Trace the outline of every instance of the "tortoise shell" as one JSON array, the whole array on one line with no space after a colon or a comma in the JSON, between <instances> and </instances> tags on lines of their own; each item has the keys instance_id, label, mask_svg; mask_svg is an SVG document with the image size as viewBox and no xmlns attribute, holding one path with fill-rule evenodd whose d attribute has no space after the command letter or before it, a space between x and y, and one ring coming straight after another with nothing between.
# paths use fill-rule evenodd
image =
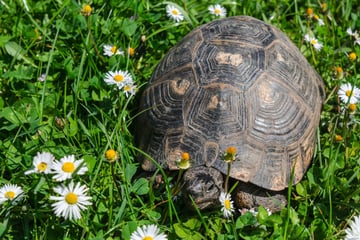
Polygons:
<instances>
[{"instance_id":1,"label":"tortoise shell","mask_svg":"<svg viewBox=\"0 0 360 240\"><path fill-rule=\"evenodd\" d=\"M142 95L140 107L142 113L137 124L139 148L148 154L165 168L172 170L178 169L176 163L182 152L189 152L193 166L206 166L215 168L227 175L227 164L222 159L224 151L230 146L235 146L237 150L237 159L231 163L230 174L232 178L251 183L270 190L281 190L287 187L294 172L293 184L300 181L310 164L314 151L316 132L324 99L324 86L321 78L311 66L297 48L281 31L270 25L248 16L239 16L217 20L201 26L189 33L186 37L170 50L158 65ZM144 156L140 156L144 170L154 170L154 164Z\"/></svg>"}]
</instances>

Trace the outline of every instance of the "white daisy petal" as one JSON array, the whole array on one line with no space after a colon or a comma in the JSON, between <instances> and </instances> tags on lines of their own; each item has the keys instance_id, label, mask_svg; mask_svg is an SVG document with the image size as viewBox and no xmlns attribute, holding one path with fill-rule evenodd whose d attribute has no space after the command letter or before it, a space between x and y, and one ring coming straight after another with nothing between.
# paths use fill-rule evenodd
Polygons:
<instances>
[{"instance_id":1,"label":"white daisy petal","mask_svg":"<svg viewBox=\"0 0 360 240\"><path fill-rule=\"evenodd\" d=\"M307 33L304 37L304 39L305 41L311 43L309 44L313 45L314 48L319 51L320 50L322 49L323 45L323 44L319 42L316 38L312 37L308 34Z\"/></svg>"},{"instance_id":2,"label":"white daisy petal","mask_svg":"<svg viewBox=\"0 0 360 240\"><path fill-rule=\"evenodd\" d=\"M348 28L346 31L349 36L353 36L354 33L353 33L351 28Z\"/></svg>"},{"instance_id":3,"label":"white daisy petal","mask_svg":"<svg viewBox=\"0 0 360 240\"><path fill-rule=\"evenodd\" d=\"M114 45L107 44L103 46L104 55L107 56L112 57L110 56L117 55L124 55L124 52L116 46Z\"/></svg>"},{"instance_id":4,"label":"white daisy petal","mask_svg":"<svg viewBox=\"0 0 360 240\"><path fill-rule=\"evenodd\" d=\"M359 34L357 30L353 31L352 30L351 28L348 28L346 31L348 35L355 38L354 45L358 44L359 46L360 44L360 39Z\"/></svg>"},{"instance_id":5,"label":"white daisy petal","mask_svg":"<svg viewBox=\"0 0 360 240\"><path fill-rule=\"evenodd\" d=\"M309 34L305 34L304 39L306 42L310 42L311 40L311 38Z\"/></svg>"},{"instance_id":6,"label":"white daisy petal","mask_svg":"<svg viewBox=\"0 0 360 240\"><path fill-rule=\"evenodd\" d=\"M33 166L34 168L29 170L24 173L26 175L33 173L42 173L47 174L51 173L51 169L55 158L51 153L45 152L41 152L43 153L38 152L36 156L33 159Z\"/></svg>"},{"instance_id":7,"label":"white daisy petal","mask_svg":"<svg viewBox=\"0 0 360 240\"><path fill-rule=\"evenodd\" d=\"M149 225L139 226L136 231L131 234L130 240L141 240L145 239L160 240L167 240L167 236L163 233L160 233L160 230L156 225L152 224L153 225Z\"/></svg>"},{"instance_id":8,"label":"white daisy petal","mask_svg":"<svg viewBox=\"0 0 360 240\"><path fill-rule=\"evenodd\" d=\"M15 204L23 198L23 189L15 184L6 184L0 188L0 204L2 204L7 201L11 201L14 205Z\"/></svg>"},{"instance_id":9,"label":"white daisy petal","mask_svg":"<svg viewBox=\"0 0 360 240\"><path fill-rule=\"evenodd\" d=\"M323 20L320 18L317 19L319 25L322 26L325 24Z\"/></svg>"},{"instance_id":10,"label":"white daisy petal","mask_svg":"<svg viewBox=\"0 0 360 240\"><path fill-rule=\"evenodd\" d=\"M231 199L231 195L227 193L223 192L222 191L219 198L220 204L221 202L222 207L221 209L225 218L228 218L232 216L234 211L233 202Z\"/></svg>"},{"instance_id":11,"label":"white daisy petal","mask_svg":"<svg viewBox=\"0 0 360 240\"><path fill-rule=\"evenodd\" d=\"M57 201L50 205L53 209L56 216L65 218L67 220L76 220L81 218L81 211L86 210L88 206L92 204L90 201L92 197L86 196L87 192L86 186L82 186L78 182L74 187L74 183L71 181L68 186L62 185L54 188L54 191L62 196L50 196L50 200Z\"/></svg>"},{"instance_id":12,"label":"white daisy petal","mask_svg":"<svg viewBox=\"0 0 360 240\"><path fill-rule=\"evenodd\" d=\"M124 85L123 89L126 96L127 97L135 95L135 94L137 91L137 86L134 84L131 83Z\"/></svg>"},{"instance_id":13,"label":"white daisy petal","mask_svg":"<svg viewBox=\"0 0 360 240\"><path fill-rule=\"evenodd\" d=\"M81 175L85 174L88 170L88 169L85 165L84 167L83 159L75 160L75 156L74 155L70 155L64 157L59 160L61 161L55 161L53 165L52 166L52 173L55 174L53 177L56 181L63 181L67 179L71 179L73 174L75 173L79 175ZM63 189L55 188L54 189L55 192L59 193L63 192Z\"/></svg>"},{"instance_id":14,"label":"white daisy petal","mask_svg":"<svg viewBox=\"0 0 360 240\"><path fill-rule=\"evenodd\" d=\"M248 209L244 209L243 208L242 213L249 212L253 214L255 216L257 216L258 212L255 208L252 208ZM271 210L267 208L265 208L269 216L272 214Z\"/></svg>"},{"instance_id":15,"label":"white daisy petal","mask_svg":"<svg viewBox=\"0 0 360 240\"><path fill-rule=\"evenodd\" d=\"M353 221L350 222L349 226L345 231L346 235L345 240L360 240L360 216L355 216Z\"/></svg>"},{"instance_id":16,"label":"white daisy petal","mask_svg":"<svg viewBox=\"0 0 360 240\"><path fill-rule=\"evenodd\" d=\"M319 51L320 50L322 49L323 46L324 45L318 42L317 43L317 39L316 42L313 43L314 48Z\"/></svg>"},{"instance_id":17,"label":"white daisy petal","mask_svg":"<svg viewBox=\"0 0 360 240\"><path fill-rule=\"evenodd\" d=\"M338 95L341 101L344 103L349 104L347 103L353 104L357 104L360 98L360 89L355 86L353 87L350 83L346 83L341 85L338 91Z\"/></svg>"},{"instance_id":18,"label":"white daisy petal","mask_svg":"<svg viewBox=\"0 0 360 240\"><path fill-rule=\"evenodd\" d=\"M174 21L179 22L183 20L184 18L184 17L180 11L179 9L172 5L167 5L166 10L168 17L174 20Z\"/></svg>"},{"instance_id":19,"label":"white daisy petal","mask_svg":"<svg viewBox=\"0 0 360 240\"><path fill-rule=\"evenodd\" d=\"M226 15L226 9L220 5L218 4L214 5L209 6L208 10L209 10L211 14L222 17L225 17Z\"/></svg>"},{"instance_id":20,"label":"white daisy petal","mask_svg":"<svg viewBox=\"0 0 360 240\"><path fill-rule=\"evenodd\" d=\"M125 85L133 82L133 80L129 72L120 70L116 70L118 71L110 71L105 74L105 78L104 80L107 84L111 85L115 85L114 84L120 89L122 89Z\"/></svg>"}]
</instances>

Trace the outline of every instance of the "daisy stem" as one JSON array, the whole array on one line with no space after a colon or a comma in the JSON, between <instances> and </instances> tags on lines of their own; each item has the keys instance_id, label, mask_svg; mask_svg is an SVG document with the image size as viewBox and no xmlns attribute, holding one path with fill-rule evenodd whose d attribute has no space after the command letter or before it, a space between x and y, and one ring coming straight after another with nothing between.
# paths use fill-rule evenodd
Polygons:
<instances>
[{"instance_id":1,"label":"daisy stem","mask_svg":"<svg viewBox=\"0 0 360 240\"><path fill-rule=\"evenodd\" d=\"M89 33L91 42L94 47L94 49L96 53L97 56L103 65L105 65L105 63L97 47L97 45L94 39L91 29L91 24L90 17L91 17L90 15L87 19L87 26Z\"/></svg>"},{"instance_id":2,"label":"daisy stem","mask_svg":"<svg viewBox=\"0 0 360 240\"><path fill-rule=\"evenodd\" d=\"M114 171L114 164L112 164L110 165L112 178L115 186L120 196L121 196L120 186L119 186L117 181L116 180L116 179Z\"/></svg>"},{"instance_id":3,"label":"daisy stem","mask_svg":"<svg viewBox=\"0 0 360 240\"><path fill-rule=\"evenodd\" d=\"M177 195L180 190L179 183L180 185L180 181L184 171L185 170L181 169L179 170L179 174L178 174L175 186L172 192L172 195L175 196Z\"/></svg>"},{"instance_id":4,"label":"daisy stem","mask_svg":"<svg viewBox=\"0 0 360 240\"><path fill-rule=\"evenodd\" d=\"M225 183L225 193L227 193L228 189L228 184L230 172L231 163L229 160L228 164L227 173Z\"/></svg>"},{"instance_id":5,"label":"daisy stem","mask_svg":"<svg viewBox=\"0 0 360 240\"><path fill-rule=\"evenodd\" d=\"M312 46L310 46L312 57L315 67L317 64L317 62L315 56L314 47Z\"/></svg>"}]
</instances>

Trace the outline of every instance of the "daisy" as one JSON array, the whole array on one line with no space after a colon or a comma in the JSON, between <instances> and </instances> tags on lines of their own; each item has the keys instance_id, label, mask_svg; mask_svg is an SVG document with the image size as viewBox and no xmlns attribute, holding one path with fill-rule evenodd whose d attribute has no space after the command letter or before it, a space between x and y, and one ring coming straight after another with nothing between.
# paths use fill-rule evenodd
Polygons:
<instances>
[{"instance_id":1,"label":"daisy","mask_svg":"<svg viewBox=\"0 0 360 240\"><path fill-rule=\"evenodd\" d=\"M135 49L131 47L128 47L128 55L131 57L133 57L135 53Z\"/></svg>"},{"instance_id":2,"label":"daisy","mask_svg":"<svg viewBox=\"0 0 360 240\"><path fill-rule=\"evenodd\" d=\"M343 67L336 66L338 67L334 67L335 77L338 79L342 79L344 76L344 72L342 68Z\"/></svg>"},{"instance_id":3,"label":"daisy","mask_svg":"<svg viewBox=\"0 0 360 240\"><path fill-rule=\"evenodd\" d=\"M135 94L137 91L137 86L135 84L131 83L124 85L124 88L123 89L126 96L127 97L135 95Z\"/></svg>"},{"instance_id":4,"label":"daisy","mask_svg":"<svg viewBox=\"0 0 360 240\"><path fill-rule=\"evenodd\" d=\"M92 9L90 5L85 5L81 10L82 15L85 16L90 16L92 11Z\"/></svg>"},{"instance_id":5,"label":"daisy","mask_svg":"<svg viewBox=\"0 0 360 240\"><path fill-rule=\"evenodd\" d=\"M257 216L258 212L255 208L252 208L248 209L244 209L241 211L242 213L249 212L253 214L255 216ZM267 208L264 209L267 211L269 217L272 213L271 210Z\"/></svg>"},{"instance_id":6,"label":"daisy","mask_svg":"<svg viewBox=\"0 0 360 240\"><path fill-rule=\"evenodd\" d=\"M317 39L313 37L310 37L309 34L306 34L304 38L305 41L311 43L309 44L313 45L314 48L319 51L320 50L322 49L323 45L324 44L319 43Z\"/></svg>"},{"instance_id":7,"label":"daisy","mask_svg":"<svg viewBox=\"0 0 360 240\"><path fill-rule=\"evenodd\" d=\"M139 226L136 231L131 234L130 240L167 240L167 236L163 233L160 233L160 231L158 227L156 225L152 224L152 225Z\"/></svg>"},{"instance_id":8,"label":"daisy","mask_svg":"<svg viewBox=\"0 0 360 240\"><path fill-rule=\"evenodd\" d=\"M350 226L345 230L346 234L345 240L359 240L360 238L360 216L356 216L352 222L351 220Z\"/></svg>"},{"instance_id":9,"label":"daisy","mask_svg":"<svg viewBox=\"0 0 360 240\"><path fill-rule=\"evenodd\" d=\"M6 184L0 188L0 204L2 204L8 200L13 202L14 203L22 199L23 195L23 191L21 187L20 187L15 184Z\"/></svg>"},{"instance_id":10,"label":"daisy","mask_svg":"<svg viewBox=\"0 0 360 240\"><path fill-rule=\"evenodd\" d=\"M54 173L53 179L57 181L63 181L67 179L71 179L72 175L76 172L77 174L82 175L86 173L88 169L86 166L81 166L83 163L83 159L75 160L75 156L74 155L70 155L64 157L59 160L61 161L55 161L53 164L52 169L52 173Z\"/></svg>"},{"instance_id":11,"label":"daisy","mask_svg":"<svg viewBox=\"0 0 360 240\"><path fill-rule=\"evenodd\" d=\"M227 162L233 162L236 158L236 154L237 150L236 147L232 146L227 148L223 157L224 161Z\"/></svg>"},{"instance_id":12,"label":"daisy","mask_svg":"<svg viewBox=\"0 0 360 240\"><path fill-rule=\"evenodd\" d=\"M349 28L348 27L346 31L349 36L351 36L356 37L354 36L358 37L358 31L357 33L356 29L354 33L350 27Z\"/></svg>"},{"instance_id":13,"label":"daisy","mask_svg":"<svg viewBox=\"0 0 360 240\"><path fill-rule=\"evenodd\" d=\"M172 5L167 5L166 10L168 17L176 21L177 22L183 21L184 17L180 11L179 10L179 9Z\"/></svg>"},{"instance_id":14,"label":"daisy","mask_svg":"<svg viewBox=\"0 0 360 240\"><path fill-rule=\"evenodd\" d=\"M313 19L315 19L321 27L322 26L324 25L324 21L317 15L316 14L313 16Z\"/></svg>"},{"instance_id":15,"label":"daisy","mask_svg":"<svg viewBox=\"0 0 360 240\"><path fill-rule=\"evenodd\" d=\"M209 10L211 14L222 17L225 17L226 15L226 9L220 5L218 4L214 5L209 6L208 10Z\"/></svg>"},{"instance_id":16,"label":"daisy","mask_svg":"<svg viewBox=\"0 0 360 240\"><path fill-rule=\"evenodd\" d=\"M360 45L360 37L356 39L355 38L354 44L356 44Z\"/></svg>"},{"instance_id":17,"label":"daisy","mask_svg":"<svg viewBox=\"0 0 360 240\"><path fill-rule=\"evenodd\" d=\"M57 217L64 217L65 219L74 220L80 219L81 217L80 211L86 209L86 206L91 205L90 198L92 197L86 196L87 190L88 190L86 186L82 186L78 182L74 187L74 183L71 181L68 186L62 185L54 188L54 192L61 196L50 196L50 200L57 201L51 205Z\"/></svg>"},{"instance_id":18,"label":"daisy","mask_svg":"<svg viewBox=\"0 0 360 240\"><path fill-rule=\"evenodd\" d=\"M131 75L126 71L118 70L116 71L110 71L106 73L104 81L108 84L110 85L114 84L120 89L122 89L128 83L133 81Z\"/></svg>"},{"instance_id":19,"label":"daisy","mask_svg":"<svg viewBox=\"0 0 360 240\"><path fill-rule=\"evenodd\" d=\"M180 169L184 169L184 170L189 168L191 166L190 157L189 153L185 152L184 152L181 154L181 158L177 161L177 165Z\"/></svg>"},{"instance_id":20,"label":"daisy","mask_svg":"<svg viewBox=\"0 0 360 240\"><path fill-rule=\"evenodd\" d=\"M219 199L220 202L222 206L222 209L221 209L225 218L228 218L232 216L234 211L233 202L231 199L231 195L227 193L223 192L221 192Z\"/></svg>"},{"instance_id":21,"label":"daisy","mask_svg":"<svg viewBox=\"0 0 360 240\"><path fill-rule=\"evenodd\" d=\"M357 107L356 104L352 103L351 102L348 106L349 113L351 114L355 114L356 112Z\"/></svg>"},{"instance_id":22,"label":"daisy","mask_svg":"<svg viewBox=\"0 0 360 240\"><path fill-rule=\"evenodd\" d=\"M360 45L360 38L357 30L356 30L353 32L351 28L348 28L346 31L348 35L349 35L355 38L354 44L356 44Z\"/></svg>"},{"instance_id":23,"label":"daisy","mask_svg":"<svg viewBox=\"0 0 360 240\"><path fill-rule=\"evenodd\" d=\"M352 53L346 54L351 61L355 61L357 57L356 53L354 52L350 52Z\"/></svg>"},{"instance_id":24,"label":"daisy","mask_svg":"<svg viewBox=\"0 0 360 240\"><path fill-rule=\"evenodd\" d=\"M354 88L350 83L346 83L342 85L341 85L339 90L338 91L338 95L342 102L344 103L357 104L358 101L360 97L360 89L354 86Z\"/></svg>"},{"instance_id":25,"label":"daisy","mask_svg":"<svg viewBox=\"0 0 360 240\"><path fill-rule=\"evenodd\" d=\"M105 152L105 156L108 161L108 162L112 162L116 161L119 157L118 153L114 149L110 149Z\"/></svg>"},{"instance_id":26,"label":"daisy","mask_svg":"<svg viewBox=\"0 0 360 240\"><path fill-rule=\"evenodd\" d=\"M112 45L107 44L103 46L104 55L111 57L111 56L116 55L122 55L125 53L122 50L117 47L118 46Z\"/></svg>"},{"instance_id":27,"label":"daisy","mask_svg":"<svg viewBox=\"0 0 360 240\"><path fill-rule=\"evenodd\" d=\"M314 13L312 8L307 8L306 12L309 18L312 18L314 15Z\"/></svg>"},{"instance_id":28,"label":"daisy","mask_svg":"<svg viewBox=\"0 0 360 240\"><path fill-rule=\"evenodd\" d=\"M43 153L38 152L36 156L33 159L33 163L34 169L30 169L23 174L27 175L33 173L42 173L47 174L51 173L51 169L53 162L55 159L55 158L51 153L45 152L41 152Z\"/></svg>"},{"instance_id":29,"label":"daisy","mask_svg":"<svg viewBox=\"0 0 360 240\"><path fill-rule=\"evenodd\" d=\"M44 73L42 73L40 77L39 76L37 80L41 82L44 82L46 78L46 74Z\"/></svg>"},{"instance_id":30,"label":"daisy","mask_svg":"<svg viewBox=\"0 0 360 240\"><path fill-rule=\"evenodd\" d=\"M334 138L336 140L334 141L341 142L343 139L344 138L340 135L336 134Z\"/></svg>"}]
</instances>

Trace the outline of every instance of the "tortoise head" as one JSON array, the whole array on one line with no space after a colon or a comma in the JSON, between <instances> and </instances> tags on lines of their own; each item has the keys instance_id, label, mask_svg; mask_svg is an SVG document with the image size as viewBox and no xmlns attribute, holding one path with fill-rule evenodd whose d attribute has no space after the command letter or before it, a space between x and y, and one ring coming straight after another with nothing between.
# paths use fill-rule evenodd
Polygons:
<instances>
[{"instance_id":1,"label":"tortoise head","mask_svg":"<svg viewBox=\"0 0 360 240\"><path fill-rule=\"evenodd\" d=\"M194 167L187 170L184 175L183 178L185 190L185 196L194 199L192 200L196 203L196 207L202 210L203 209L209 208L219 203L219 197L222 190L223 192L223 177L221 173L217 170L213 168L209 167L201 166L197 166L199 167ZM193 202L189 199L188 203L190 204Z\"/></svg>"}]
</instances>

